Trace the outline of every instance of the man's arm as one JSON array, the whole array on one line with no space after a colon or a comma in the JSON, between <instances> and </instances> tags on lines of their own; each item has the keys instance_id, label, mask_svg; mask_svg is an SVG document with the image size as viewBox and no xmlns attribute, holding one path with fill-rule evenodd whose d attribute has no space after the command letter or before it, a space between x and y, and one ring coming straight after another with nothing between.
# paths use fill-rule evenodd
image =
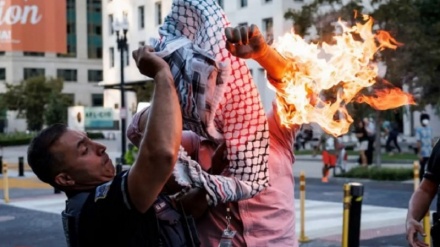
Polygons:
<instances>
[{"instance_id":1,"label":"man's arm","mask_svg":"<svg viewBox=\"0 0 440 247\"><path fill-rule=\"evenodd\" d=\"M408 210L406 222L406 227L407 239L410 245L415 247L420 246L428 246L422 241L417 238L417 234L421 234L425 236L425 231L429 231L429 229L424 229L420 222L428 210L431 203L437 192L438 184L434 182L429 179L423 179L419 187L413 194L410 200Z\"/></svg>"},{"instance_id":2,"label":"man's arm","mask_svg":"<svg viewBox=\"0 0 440 247\"><path fill-rule=\"evenodd\" d=\"M181 137L182 123L180 106L174 85L174 81L169 68L166 62L145 48L141 48L137 51L133 52L133 56L141 73L147 76L154 78L155 86L151 107L148 120L142 139L140 143L138 157L128 175L128 190L131 201L139 212L146 212L153 203L170 176L177 159Z\"/></svg>"},{"instance_id":3,"label":"man's arm","mask_svg":"<svg viewBox=\"0 0 440 247\"><path fill-rule=\"evenodd\" d=\"M278 52L267 44L263 36L256 25L252 24L250 27L242 26L234 28L228 27L225 31L226 39L227 37L226 47L231 53L233 55L238 57L247 59L251 58L258 62L267 72L268 76L273 80L269 82L276 87L276 83L280 83L286 72L292 69L292 64Z\"/></svg>"}]
</instances>

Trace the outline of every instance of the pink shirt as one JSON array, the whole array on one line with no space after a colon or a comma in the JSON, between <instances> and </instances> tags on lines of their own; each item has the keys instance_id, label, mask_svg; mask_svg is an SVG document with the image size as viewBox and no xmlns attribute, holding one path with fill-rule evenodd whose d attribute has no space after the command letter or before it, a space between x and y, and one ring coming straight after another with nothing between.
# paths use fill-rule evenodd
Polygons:
<instances>
[{"instance_id":1,"label":"pink shirt","mask_svg":"<svg viewBox=\"0 0 440 247\"><path fill-rule=\"evenodd\" d=\"M269 178L270 186L265 190L258 194L253 198L230 203L232 218L230 227L238 232L233 240L235 246L246 246L253 247L264 246L283 247L285 246L294 247L298 246L295 230L294 195L294 180L292 168L294 161L294 157L292 151L295 129L288 129L280 126L277 120L271 112L268 117L270 136L269 159ZM226 204L221 203L213 208L197 221L198 232L203 246L209 247L218 245L221 235L226 226ZM187 135L182 138L197 138L197 135ZM195 143L194 140L186 140L185 143Z\"/></svg>"}]
</instances>

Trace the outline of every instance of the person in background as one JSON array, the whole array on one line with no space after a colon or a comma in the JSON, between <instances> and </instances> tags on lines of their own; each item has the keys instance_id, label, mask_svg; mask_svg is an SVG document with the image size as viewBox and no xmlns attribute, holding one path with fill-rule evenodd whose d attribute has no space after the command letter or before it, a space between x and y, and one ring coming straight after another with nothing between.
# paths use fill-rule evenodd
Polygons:
<instances>
[{"instance_id":1,"label":"person in background","mask_svg":"<svg viewBox=\"0 0 440 247\"><path fill-rule=\"evenodd\" d=\"M425 172L425 166L431 154L433 143L432 130L430 126L429 125L430 116L426 113L422 113L420 117L420 119L421 127L416 128L417 151L418 158L420 163L420 170L419 174L420 176L420 180L422 180Z\"/></svg>"},{"instance_id":2,"label":"person in background","mask_svg":"<svg viewBox=\"0 0 440 247\"><path fill-rule=\"evenodd\" d=\"M367 166L368 164L367 155L366 157L366 152L368 148L368 135L366 130L364 126L364 121L360 120L359 120L355 129L355 133L357 138L358 138L359 142L360 162L359 162L361 166Z\"/></svg>"},{"instance_id":3,"label":"person in background","mask_svg":"<svg viewBox=\"0 0 440 247\"><path fill-rule=\"evenodd\" d=\"M399 133L399 128L396 122L389 123L391 122L387 121L385 122L388 122L388 125L384 126L385 132L387 136L386 145L386 150L390 155L394 154L392 153L393 147L392 149L391 144L392 142L394 146L397 150L399 154L401 151L401 149L398 143L398 140L397 140Z\"/></svg>"},{"instance_id":4,"label":"person in background","mask_svg":"<svg viewBox=\"0 0 440 247\"><path fill-rule=\"evenodd\" d=\"M373 163L374 146L376 129L375 128L375 123L373 118L364 118L364 127L366 131L367 135L368 143L368 147L365 153L367 160L367 164L370 165Z\"/></svg>"}]
</instances>

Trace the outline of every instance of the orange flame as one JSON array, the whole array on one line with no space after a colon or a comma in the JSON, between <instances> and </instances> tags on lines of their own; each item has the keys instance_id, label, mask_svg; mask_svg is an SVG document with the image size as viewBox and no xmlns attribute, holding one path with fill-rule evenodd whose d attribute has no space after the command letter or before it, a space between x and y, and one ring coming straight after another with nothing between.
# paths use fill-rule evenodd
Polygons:
<instances>
[{"instance_id":1,"label":"orange flame","mask_svg":"<svg viewBox=\"0 0 440 247\"><path fill-rule=\"evenodd\" d=\"M322 45L308 43L299 36L292 33L281 36L275 45L275 49L286 58L292 61L292 67L275 89L277 93L278 112L284 125L288 126L313 122L318 123L325 132L338 136L347 133L353 120L347 110L346 105L353 101L366 103L377 109L383 110L395 108L407 104L415 104L412 96L395 87L376 91L373 96L360 95L361 90L372 86L377 82L378 70L377 64L372 61L378 51L385 48L395 49L403 44L396 41L388 32L380 31L376 34L372 33L373 19L364 14L365 25L358 23L352 27L348 27L341 20L337 21L342 30L341 34L334 36L334 44L323 43ZM354 38L356 34L359 38Z\"/></svg>"}]
</instances>

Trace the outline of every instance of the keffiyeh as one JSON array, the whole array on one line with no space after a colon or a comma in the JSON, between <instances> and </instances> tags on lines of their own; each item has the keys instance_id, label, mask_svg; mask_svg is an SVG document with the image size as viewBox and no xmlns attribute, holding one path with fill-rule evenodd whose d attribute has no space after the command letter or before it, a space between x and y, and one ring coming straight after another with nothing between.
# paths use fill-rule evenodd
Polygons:
<instances>
[{"instance_id":1,"label":"keffiyeh","mask_svg":"<svg viewBox=\"0 0 440 247\"><path fill-rule=\"evenodd\" d=\"M227 173L232 177L210 175L203 171L196 162L190 160L184 153L180 151L178 165L175 170L175 176L186 172L186 176L181 176L176 179L183 185L191 183L205 188L213 205L220 201L224 202L250 198L268 186L268 170L267 165L268 159L269 131L265 113L263 109L258 91L253 81L248 68L243 60L231 55L225 47L224 29L230 25L224 13L215 0L173 0L171 11L165 19L163 26L159 29L160 39L152 43L158 52L162 52L165 59L170 64L181 104L184 121L184 128L191 130L202 136L213 140L226 142L229 164ZM202 54L205 62L211 57L214 74L208 73L211 78L206 80L198 80L199 73L195 73L190 64L194 61L195 54Z\"/></svg>"}]
</instances>

